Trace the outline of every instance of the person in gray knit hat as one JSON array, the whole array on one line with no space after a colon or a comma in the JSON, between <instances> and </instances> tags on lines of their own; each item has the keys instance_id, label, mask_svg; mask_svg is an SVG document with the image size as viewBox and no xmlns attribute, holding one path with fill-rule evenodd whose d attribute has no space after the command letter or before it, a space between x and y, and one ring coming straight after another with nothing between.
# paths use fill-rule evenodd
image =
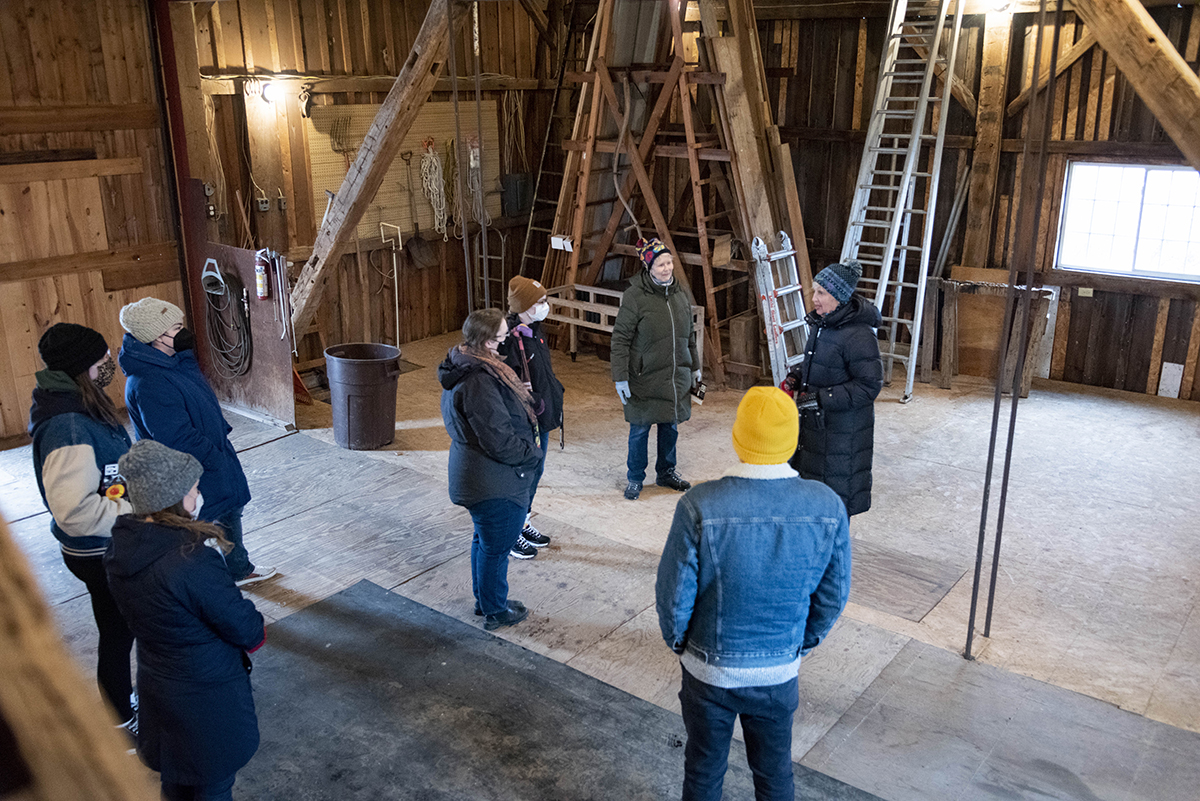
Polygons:
<instances>
[{"instance_id":1,"label":"person in gray knit hat","mask_svg":"<svg viewBox=\"0 0 1200 801\"><path fill-rule=\"evenodd\" d=\"M198 487L204 471L198 459L151 440L139 440L118 461L134 511L120 516L112 530L112 543L102 559L113 597L136 640L139 700L138 751L145 765L161 774L162 798L231 801L236 773L257 750L259 735L248 668L249 657L265 640L264 618L237 587L224 558L231 546L220 526L196 519L204 502Z\"/></svg>"},{"instance_id":2,"label":"person in gray knit hat","mask_svg":"<svg viewBox=\"0 0 1200 801\"><path fill-rule=\"evenodd\" d=\"M199 484L207 503L200 518L221 525L233 547L226 561L240 586L272 578L276 571L273 567L254 566L243 543L242 513L251 496L247 479L228 434L232 429L223 417L218 399L201 370L195 352L195 337L184 325L183 311L171 302L150 297L128 305L121 310L120 320L126 331L118 359L126 375L125 396L127 409L138 439L151 439L195 457L204 469Z\"/></svg>"},{"instance_id":3,"label":"person in gray knit hat","mask_svg":"<svg viewBox=\"0 0 1200 801\"><path fill-rule=\"evenodd\" d=\"M800 416L799 446L790 464L805 478L823 481L841 497L849 516L869 510L871 500L873 448L874 402L883 385L883 369L875 329L882 323L880 311L868 300L854 291L862 275L862 265L856 261L828 265L813 278L812 310L805 319L809 327L804 359L779 386L795 398Z\"/></svg>"}]
</instances>

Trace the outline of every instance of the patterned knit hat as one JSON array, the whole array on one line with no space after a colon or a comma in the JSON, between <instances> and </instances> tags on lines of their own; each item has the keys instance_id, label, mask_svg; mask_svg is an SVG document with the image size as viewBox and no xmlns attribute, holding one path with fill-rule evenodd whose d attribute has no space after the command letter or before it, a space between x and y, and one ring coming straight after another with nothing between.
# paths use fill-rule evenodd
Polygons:
<instances>
[{"instance_id":1,"label":"patterned knit hat","mask_svg":"<svg viewBox=\"0 0 1200 801\"><path fill-rule=\"evenodd\" d=\"M652 238L648 240L640 239L635 243L635 247L639 256L643 263L645 269L650 269L655 259L660 255L669 252L667 248L663 242L657 238Z\"/></svg>"},{"instance_id":2,"label":"patterned knit hat","mask_svg":"<svg viewBox=\"0 0 1200 801\"><path fill-rule=\"evenodd\" d=\"M508 304L510 313L519 314L525 312L546 295L546 290L540 282L517 274L510 281L508 287Z\"/></svg>"},{"instance_id":3,"label":"patterned knit hat","mask_svg":"<svg viewBox=\"0 0 1200 801\"><path fill-rule=\"evenodd\" d=\"M797 449L799 430L799 418L794 401L778 388L757 386L747 391L738 405L737 414L732 431L733 448L741 461L748 464L768 465L786 463Z\"/></svg>"},{"instance_id":4,"label":"patterned knit hat","mask_svg":"<svg viewBox=\"0 0 1200 801\"><path fill-rule=\"evenodd\" d=\"M813 280L822 287L841 304L847 302L853 294L856 286L862 275L862 264L854 259L844 263L835 263L828 266L819 272Z\"/></svg>"},{"instance_id":5,"label":"patterned knit hat","mask_svg":"<svg viewBox=\"0 0 1200 801\"><path fill-rule=\"evenodd\" d=\"M125 478L129 500L136 515L148 515L171 507L183 499L198 481L203 472L200 462L193 456L172 449L154 440L143 439L137 441L118 461L119 472Z\"/></svg>"},{"instance_id":6,"label":"patterned knit hat","mask_svg":"<svg viewBox=\"0 0 1200 801\"><path fill-rule=\"evenodd\" d=\"M148 344L162 335L176 324L183 324L185 319L183 311L177 306L167 301L148 297L122 307L120 314L120 322L123 328L141 342Z\"/></svg>"},{"instance_id":7,"label":"patterned knit hat","mask_svg":"<svg viewBox=\"0 0 1200 801\"><path fill-rule=\"evenodd\" d=\"M105 357L109 350L103 335L91 328L73 323L57 323L49 328L40 338L38 344L39 354L48 369L62 372L74 378L85 372L92 366Z\"/></svg>"}]
</instances>

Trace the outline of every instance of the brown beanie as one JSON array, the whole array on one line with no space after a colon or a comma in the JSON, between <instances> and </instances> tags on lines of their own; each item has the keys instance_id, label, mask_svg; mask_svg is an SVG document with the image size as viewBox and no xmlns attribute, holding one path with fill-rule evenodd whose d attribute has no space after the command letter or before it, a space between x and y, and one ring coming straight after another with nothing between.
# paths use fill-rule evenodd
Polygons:
<instances>
[{"instance_id":1,"label":"brown beanie","mask_svg":"<svg viewBox=\"0 0 1200 801\"><path fill-rule=\"evenodd\" d=\"M539 281L518 275L512 278L509 283L508 304L510 313L519 314L525 312L546 295L546 290Z\"/></svg>"}]
</instances>

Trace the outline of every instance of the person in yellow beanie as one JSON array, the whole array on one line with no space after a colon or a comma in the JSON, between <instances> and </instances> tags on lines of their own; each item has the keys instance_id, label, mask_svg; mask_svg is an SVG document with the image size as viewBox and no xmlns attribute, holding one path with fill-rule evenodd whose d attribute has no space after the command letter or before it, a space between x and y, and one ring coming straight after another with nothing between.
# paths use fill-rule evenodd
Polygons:
<instances>
[{"instance_id":1,"label":"person in yellow beanie","mask_svg":"<svg viewBox=\"0 0 1200 801\"><path fill-rule=\"evenodd\" d=\"M735 719L740 716L757 800L795 797L791 750L793 715L798 706L798 670L802 659L827 636L849 599L851 559L847 512L839 496L823 483L802 478L787 463L796 450L799 430L795 404L782 389L755 386L742 397L732 431L732 444L739 461L723 478L695 485L680 498L659 565L656 584L656 605L663 639L680 658L682 671L681 706L687 736L682 799L720 799Z\"/></svg>"}]
</instances>

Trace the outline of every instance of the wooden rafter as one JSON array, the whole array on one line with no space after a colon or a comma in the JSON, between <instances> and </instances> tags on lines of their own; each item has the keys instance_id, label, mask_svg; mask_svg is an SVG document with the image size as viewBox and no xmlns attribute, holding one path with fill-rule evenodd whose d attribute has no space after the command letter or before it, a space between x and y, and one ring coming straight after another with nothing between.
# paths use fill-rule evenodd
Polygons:
<instances>
[{"instance_id":1,"label":"wooden rafter","mask_svg":"<svg viewBox=\"0 0 1200 801\"><path fill-rule=\"evenodd\" d=\"M951 74L951 94L971 117L977 116L977 102L970 88L958 74ZM917 33L906 27L906 36L905 43L914 50L920 58L928 60L930 56L929 48L915 43L914 40L920 38ZM934 68L936 77L944 85L946 69L944 62L937 62Z\"/></svg>"},{"instance_id":2,"label":"wooden rafter","mask_svg":"<svg viewBox=\"0 0 1200 801\"><path fill-rule=\"evenodd\" d=\"M1066 71L1096 44L1096 38L1089 30L1059 58L1054 68L1055 77L1060 76ZM1030 101L1033 95L1034 85L1040 91L1044 90L1050 80L1050 70L1047 69L1040 74L1036 83L1022 91L1008 106L1006 112L1006 117L1013 117L1023 109Z\"/></svg>"},{"instance_id":3,"label":"wooden rafter","mask_svg":"<svg viewBox=\"0 0 1200 801\"><path fill-rule=\"evenodd\" d=\"M313 319L322 294L324 280L331 265L336 265L353 235L360 220L372 201L418 112L432 92L445 60L451 28L451 0L433 0L407 59L366 135L315 239L312 254L302 270L291 295L293 324L297 330L304 330Z\"/></svg>"},{"instance_id":4,"label":"wooden rafter","mask_svg":"<svg viewBox=\"0 0 1200 801\"><path fill-rule=\"evenodd\" d=\"M1074 0L1075 11L1095 35L1099 43L1129 81L1166 132L1178 146L1193 167L1200 169L1200 80L1143 6L1135 0Z\"/></svg>"}]
</instances>

